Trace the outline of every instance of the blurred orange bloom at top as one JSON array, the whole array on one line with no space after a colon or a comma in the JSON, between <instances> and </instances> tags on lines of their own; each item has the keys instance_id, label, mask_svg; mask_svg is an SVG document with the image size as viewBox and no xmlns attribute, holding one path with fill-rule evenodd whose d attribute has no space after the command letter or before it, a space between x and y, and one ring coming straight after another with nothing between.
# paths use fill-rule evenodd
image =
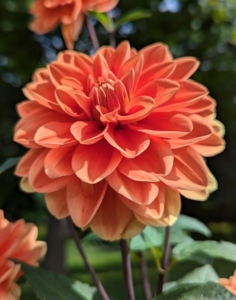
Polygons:
<instances>
[{"instance_id":1,"label":"blurred orange bloom at top","mask_svg":"<svg viewBox=\"0 0 236 300\"><path fill-rule=\"evenodd\" d=\"M235 295L236 295L236 269L234 273L234 274L228 278L221 278L218 280L219 284L220 284L230 291L232 293Z\"/></svg>"},{"instance_id":2,"label":"blurred orange bloom at top","mask_svg":"<svg viewBox=\"0 0 236 300\"><path fill-rule=\"evenodd\" d=\"M38 234L37 227L30 223L26 224L23 220L19 220L15 223L11 223L4 218L3 210L0 210L0 300L19 300L21 292L20 287L14 282L23 274L20 270L20 265L15 263L8 258L16 259L32 265L37 265L37 261L44 255L46 250L46 246L45 242L40 241L36 241L37 235Z\"/></svg>"},{"instance_id":3,"label":"blurred orange bloom at top","mask_svg":"<svg viewBox=\"0 0 236 300\"><path fill-rule=\"evenodd\" d=\"M82 29L84 18L84 13L90 10L100 12L106 12L110 10L116 6L119 0L36 0L36 1L31 8L30 11L34 16L34 20L31 24L31 30L39 34L43 34L48 32L55 28L60 23L62 27L62 32L67 48L72 49L73 47L74 41L76 41Z\"/></svg>"},{"instance_id":4,"label":"blurred orange bloom at top","mask_svg":"<svg viewBox=\"0 0 236 300\"><path fill-rule=\"evenodd\" d=\"M66 51L59 54L57 61L51 63L44 69L40 69L34 74L33 82L29 83L23 91L28 99L17 106L21 119L15 127L15 141L31 149L17 165L16 174L23 177L22 184L24 190L44 193L49 210L59 219L70 215L77 226L84 228L91 226L92 230L104 239L111 240L133 236L142 230L145 225L158 226L173 224L180 212L180 194L194 200L204 200L217 186L215 179L208 169L202 156L212 156L224 150L223 125L215 119L215 101L208 95L208 91L205 87L189 78L195 71L199 63L195 58L189 57L173 59L167 47L160 43L150 45L138 52L125 41L115 49L109 46L100 48L92 57L72 51Z\"/></svg>"}]
</instances>

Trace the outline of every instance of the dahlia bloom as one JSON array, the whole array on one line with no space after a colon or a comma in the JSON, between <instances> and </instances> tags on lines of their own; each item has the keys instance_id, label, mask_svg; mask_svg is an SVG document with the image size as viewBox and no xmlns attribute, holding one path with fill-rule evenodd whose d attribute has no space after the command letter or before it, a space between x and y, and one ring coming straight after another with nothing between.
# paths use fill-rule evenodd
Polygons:
<instances>
[{"instance_id":1,"label":"dahlia bloom","mask_svg":"<svg viewBox=\"0 0 236 300\"><path fill-rule=\"evenodd\" d=\"M8 258L16 259L32 265L37 265L37 261L45 254L46 248L46 244L41 241L36 241L37 235L37 227L30 223L26 223L22 220L18 220L16 223L11 223L4 218L3 210L0 210L0 279L0 300L16 300L20 298L21 291L19 286L14 282L23 274L20 270L20 264L16 264Z\"/></svg>"},{"instance_id":2,"label":"dahlia bloom","mask_svg":"<svg viewBox=\"0 0 236 300\"><path fill-rule=\"evenodd\" d=\"M31 30L39 34L43 34L49 32L53 29L60 23L62 27L62 32L67 48L72 49L73 47L74 41L76 41L82 29L84 18L84 14L88 11L106 12L110 10L116 6L119 0L36 0L30 9L30 13L34 15L34 19L30 26Z\"/></svg>"},{"instance_id":3,"label":"dahlia bloom","mask_svg":"<svg viewBox=\"0 0 236 300\"><path fill-rule=\"evenodd\" d=\"M164 226L173 224L180 211L180 194L194 200L204 200L216 187L216 182L206 165L202 155L211 156L223 150L224 143L221 137L223 130L222 124L215 120L215 103L204 86L188 79L198 66L198 61L190 56L174 60L165 45L158 43L147 47L138 52L125 41L115 49L109 46L100 48L92 57L72 51L66 51L59 54L57 61L51 63L44 69L37 70L33 77L33 81L24 88L24 94L29 99L18 105L18 112L21 118L15 128L15 141L30 149L16 167L16 175L23 177L21 185L24 190L44 193L47 206L51 213L59 219L70 215L77 226L81 228L91 227L93 231L103 239L112 240L134 236L142 230L145 225Z\"/></svg>"},{"instance_id":4,"label":"dahlia bloom","mask_svg":"<svg viewBox=\"0 0 236 300\"><path fill-rule=\"evenodd\" d=\"M230 291L232 293L235 295L236 295L236 269L233 275L234 276L230 276L229 279L225 278L221 278L218 280L219 284L220 284Z\"/></svg>"}]
</instances>

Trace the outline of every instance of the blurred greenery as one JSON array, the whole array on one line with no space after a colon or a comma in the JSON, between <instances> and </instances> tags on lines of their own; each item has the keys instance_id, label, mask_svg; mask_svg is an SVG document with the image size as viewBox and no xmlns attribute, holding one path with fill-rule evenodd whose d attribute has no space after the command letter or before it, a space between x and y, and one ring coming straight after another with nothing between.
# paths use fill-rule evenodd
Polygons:
<instances>
[{"instance_id":1,"label":"blurred greenery","mask_svg":"<svg viewBox=\"0 0 236 300\"><path fill-rule=\"evenodd\" d=\"M116 34L117 43L127 38L133 47L139 49L149 44L161 41L169 46L174 57L187 56L195 56L200 60L201 64L193 79L208 87L210 94L217 102L217 118L225 124L227 148L223 153L213 158L206 159L208 164L219 183L219 189L211 195L208 201L202 203L183 199L183 213L199 219L210 226L215 240L226 239L236 242L235 209L236 181L236 121L236 23L235 18L236 4L234 0L223 1L217 0L120 0L118 7L113 10L113 16L116 20L129 10L138 8L152 11L152 17L145 19L125 23L119 28ZM10 157L18 157L25 153L25 149L12 141L13 129L18 117L14 106L25 98L22 92L22 87L30 81L34 70L55 59L57 53L65 48L59 27L45 35L37 35L29 31L28 26L31 17L27 14L28 0L0 0L0 134L0 163ZM0 175L0 208L4 209L5 215L9 220L15 220L22 217L41 226L40 232L45 230L44 223L48 217L42 195L32 195L21 192L18 187L19 179L13 175L13 168ZM109 284L108 290L112 291L116 285L116 291L122 293L122 288L117 288L122 282L122 274L120 268L120 258L118 250L103 252L104 244L88 250L89 257L99 272L105 285ZM70 271L82 281L91 282L84 270L76 252L72 246L68 246L67 255L67 265ZM88 53L93 53L93 47L85 27L79 39L75 46L76 50ZM170 276L172 281L178 279L175 274L191 271L191 263L184 262L174 267ZM214 261L217 270L225 276L233 273L234 265ZM109 43L109 38L101 24L94 22L102 45ZM148 254L149 275L154 285L156 280L156 273L152 257ZM140 280L135 268L134 273L136 288L141 290ZM32 294L27 298L27 286L25 299L33 299Z\"/></svg>"}]
</instances>

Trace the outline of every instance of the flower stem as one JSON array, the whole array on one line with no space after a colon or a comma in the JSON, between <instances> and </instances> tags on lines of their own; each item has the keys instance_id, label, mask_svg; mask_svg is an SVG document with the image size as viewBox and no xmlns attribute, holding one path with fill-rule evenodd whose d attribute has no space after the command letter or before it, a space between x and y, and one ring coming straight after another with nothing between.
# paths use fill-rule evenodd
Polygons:
<instances>
[{"instance_id":1,"label":"flower stem","mask_svg":"<svg viewBox=\"0 0 236 300\"><path fill-rule=\"evenodd\" d=\"M93 44L95 50L96 50L100 47L96 33L95 29L89 17L90 16L85 15L85 19L86 23L89 33L91 40Z\"/></svg>"},{"instance_id":2,"label":"flower stem","mask_svg":"<svg viewBox=\"0 0 236 300\"><path fill-rule=\"evenodd\" d=\"M115 32L114 28L114 24L111 10L110 12L107 13L108 18L110 23L110 29L109 33L110 45L115 48L116 46Z\"/></svg>"},{"instance_id":3,"label":"flower stem","mask_svg":"<svg viewBox=\"0 0 236 300\"><path fill-rule=\"evenodd\" d=\"M123 267L123 272L125 281L127 297L127 300L135 300L134 289L133 285L132 272L131 263L129 253L129 249L127 243L127 241L123 239L121 239L120 242L121 251L122 255Z\"/></svg>"},{"instance_id":4,"label":"flower stem","mask_svg":"<svg viewBox=\"0 0 236 300\"><path fill-rule=\"evenodd\" d=\"M90 264L81 245L80 241L77 234L72 221L70 217L67 217L68 226L71 234L76 244L81 256L82 257L86 267L90 274L101 296L103 300L110 300L110 299L105 290L101 282L98 278L93 268Z\"/></svg>"},{"instance_id":5,"label":"flower stem","mask_svg":"<svg viewBox=\"0 0 236 300\"><path fill-rule=\"evenodd\" d=\"M152 296L150 284L148 278L148 272L146 263L144 255L142 251L139 251L138 254L140 261L140 267L142 282L145 298L145 300L151 300L152 298Z\"/></svg>"},{"instance_id":6,"label":"flower stem","mask_svg":"<svg viewBox=\"0 0 236 300\"><path fill-rule=\"evenodd\" d=\"M169 262L171 247L170 243L170 239L171 229L169 225L167 228L166 226L165 242L163 256L161 266L161 271L159 275L158 285L157 290L157 295L162 294L164 284L166 280L167 270Z\"/></svg>"}]
</instances>

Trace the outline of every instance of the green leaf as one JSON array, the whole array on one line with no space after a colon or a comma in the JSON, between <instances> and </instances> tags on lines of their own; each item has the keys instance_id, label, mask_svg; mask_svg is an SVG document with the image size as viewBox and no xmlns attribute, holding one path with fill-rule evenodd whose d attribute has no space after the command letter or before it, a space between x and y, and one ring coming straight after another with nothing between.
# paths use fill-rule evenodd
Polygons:
<instances>
[{"instance_id":1,"label":"green leaf","mask_svg":"<svg viewBox=\"0 0 236 300\"><path fill-rule=\"evenodd\" d=\"M0 174L1 174L10 168L14 166L18 163L21 158L22 157L17 157L15 158L10 158L4 161L0 166Z\"/></svg>"},{"instance_id":2,"label":"green leaf","mask_svg":"<svg viewBox=\"0 0 236 300\"><path fill-rule=\"evenodd\" d=\"M133 21L145 18L151 17L152 14L151 11L142 9L134 9L130 11L127 11L129 12L123 14L119 19L115 20L114 24L115 26L115 30L124 24L124 23Z\"/></svg>"},{"instance_id":3,"label":"green leaf","mask_svg":"<svg viewBox=\"0 0 236 300\"><path fill-rule=\"evenodd\" d=\"M105 29L109 32L110 32L114 31L114 27L113 20L112 22L106 13L93 12L89 12L89 15L95 19L102 24Z\"/></svg>"},{"instance_id":4,"label":"green leaf","mask_svg":"<svg viewBox=\"0 0 236 300\"><path fill-rule=\"evenodd\" d=\"M163 241L163 237L156 229L149 226L146 226L146 227L141 234L138 235L131 239L130 248L132 250L142 250L149 249L153 247L159 247L162 245Z\"/></svg>"},{"instance_id":5,"label":"green leaf","mask_svg":"<svg viewBox=\"0 0 236 300\"><path fill-rule=\"evenodd\" d=\"M164 291L166 291L180 284L187 284L200 283L204 283L208 281L212 281L217 282L218 278L219 278L217 274L211 265L205 265L205 266L198 268L197 268L191 272L188 273L183 277L177 281L173 282L167 282L164 287Z\"/></svg>"},{"instance_id":6,"label":"green leaf","mask_svg":"<svg viewBox=\"0 0 236 300\"><path fill-rule=\"evenodd\" d=\"M217 283L211 282L209 282L205 284L188 292L183 294L178 300L236 300L236 296L232 294L226 289L224 287Z\"/></svg>"},{"instance_id":7,"label":"green leaf","mask_svg":"<svg viewBox=\"0 0 236 300\"><path fill-rule=\"evenodd\" d=\"M40 299L45 300L92 300L95 293L96 289L95 287L91 287L87 284L85 284L75 280L73 280L63 275L57 275L45 270L39 268L35 268L25 264L21 263L21 267L26 277L29 284L37 294Z\"/></svg>"},{"instance_id":8,"label":"green leaf","mask_svg":"<svg viewBox=\"0 0 236 300\"><path fill-rule=\"evenodd\" d=\"M179 244L175 246L172 253L175 258L180 261L185 260L193 260L197 261L202 260L200 259L204 257L215 258L219 258L231 261L236 262L236 245L232 243L223 241L222 242L212 241L196 241L192 242L187 242Z\"/></svg>"},{"instance_id":9,"label":"green leaf","mask_svg":"<svg viewBox=\"0 0 236 300\"><path fill-rule=\"evenodd\" d=\"M204 235L208 237L211 236L211 232L205 224L201 222L197 219L183 215L180 215L177 220L173 227L172 228L185 230L191 232L197 232Z\"/></svg>"},{"instance_id":10,"label":"green leaf","mask_svg":"<svg viewBox=\"0 0 236 300\"><path fill-rule=\"evenodd\" d=\"M187 284L183 284L176 287L167 292L164 292L162 295L155 298L152 300L236 300L236 296L235 296L222 286L217 283L213 282L208 282L206 283L201 285Z\"/></svg>"},{"instance_id":11,"label":"green leaf","mask_svg":"<svg viewBox=\"0 0 236 300\"><path fill-rule=\"evenodd\" d=\"M169 292L163 292L163 294L159 296L154 298L153 300L178 300L181 295L189 291L190 291L199 286L198 284L181 284L183 285L179 285L170 290L167 291Z\"/></svg>"}]
</instances>

